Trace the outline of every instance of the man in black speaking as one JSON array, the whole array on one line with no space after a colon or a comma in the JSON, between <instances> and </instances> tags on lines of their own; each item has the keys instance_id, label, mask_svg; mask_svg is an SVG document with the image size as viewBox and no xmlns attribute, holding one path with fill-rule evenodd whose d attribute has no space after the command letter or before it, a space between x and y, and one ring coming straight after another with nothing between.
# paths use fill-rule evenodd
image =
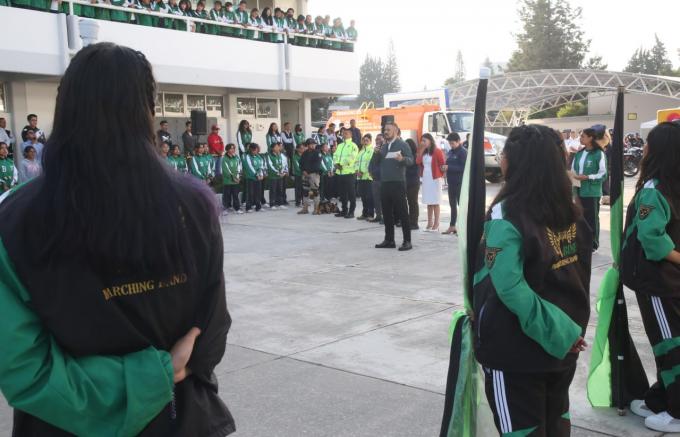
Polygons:
<instances>
[{"instance_id":1,"label":"man in black speaking","mask_svg":"<svg viewBox=\"0 0 680 437\"><path fill-rule=\"evenodd\" d=\"M402 224L403 242L398 251L406 251L412 249L407 203L406 190L405 168L415 162L412 153L408 145L398 136L399 128L395 123L388 123L384 125L383 132L385 143L380 151L381 193L381 198L385 231L385 240L381 243L374 246L378 248L396 248L394 233L395 213Z\"/></svg>"}]
</instances>

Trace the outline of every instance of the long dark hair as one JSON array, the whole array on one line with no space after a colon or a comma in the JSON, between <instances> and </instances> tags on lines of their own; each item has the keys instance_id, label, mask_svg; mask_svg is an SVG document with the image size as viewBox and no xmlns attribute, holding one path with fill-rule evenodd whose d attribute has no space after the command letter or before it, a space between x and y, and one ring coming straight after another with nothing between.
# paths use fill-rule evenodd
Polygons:
<instances>
[{"instance_id":1,"label":"long dark hair","mask_svg":"<svg viewBox=\"0 0 680 437\"><path fill-rule=\"evenodd\" d=\"M266 7L262 10L261 14L261 18L265 24L269 25L273 25L273 21L271 8L270 7Z\"/></svg>"},{"instance_id":2,"label":"long dark hair","mask_svg":"<svg viewBox=\"0 0 680 437\"><path fill-rule=\"evenodd\" d=\"M428 155L433 155L436 147L436 143L433 137L430 133L426 133L422 135L421 140L422 142L422 139L426 139L429 141L430 145L427 149L426 151Z\"/></svg>"},{"instance_id":3,"label":"long dark hair","mask_svg":"<svg viewBox=\"0 0 680 437\"><path fill-rule=\"evenodd\" d=\"M250 127L246 128L245 127L246 124L248 124L250 123L246 120L244 119L240 121L238 127L238 131L242 133L251 133L251 131Z\"/></svg>"},{"instance_id":4,"label":"long dark hair","mask_svg":"<svg viewBox=\"0 0 680 437\"><path fill-rule=\"evenodd\" d=\"M190 215L201 213L215 213L214 201L206 189L173 171L160 157L156 147L153 125L156 87L150 64L141 52L110 43L100 43L83 48L71 61L59 85L52 133L43 153L43 174L36 183L31 213L44 242L38 259L47 263L56 262L65 257L80 257L100 272L137 272L172 273L181 269L188 274L193 271L192 246L185 232Z\"/></svg>"},{"instance_id":5,"label":"long dark hair","mask_svg":"<svg viewBox=\"0 0 680 437\"><path fill-rule=\"evenodd\" d=\"M598 140L603 140L605 133L605 131L599 132L594 129L590 128L586 128L581 132L590 138L591 138L591 144L594 149L598 149L603 151L603 147L599 144Z\"/></svg>"},{"instance_id":6,"label":"long dark hair","mask_svg":"<svg viewBox=\"0 0 680 437\"><path fill-rule=\"evenodd\" d=\"M273 128L277 124L274 122L272 122L269 127L267 134L268 135L273 135L275 133ZM277 128L277 133L279 132Z\"/></svg>"},{"instance_id":7,"label":"long dark hair","mask_svg":"<svg viewBox=\"0 0 680 437\"><path fill-rule=\"evenodd\" d=\"M660 179L659 189L666 197L675 215L680 217L680 124L672 122L663 122L652 129L647 138L646 152L640 164L640 176L636 186L636 190L641 190L646 182L652 179Z\"/></svg>"},{"instance_id":8,"label":"long dark hair","mask_svg":"<svg viewBox=\"0 0 680 437\"><path fill-rule=\"evenodd\" d=\"M409 147L411 151L413 156L415 156L417 152L417 146L414 140L410 138L409 138L405 140L406 143Z\"/></svg>"},{"instance_id":9,"label":"long dark hair","mask_svg":"<svg viewBox=\"0 0 680 437\"><path fill-rule=\"evenodd\" d=\"M540 225L544 225L555 231L564 229L576 221L581 214L580 210L573 201L571 182L567 174L567 165L559 137L554 130L542 125L528 125L514 128L510 133L503 151L507 166L504 185L492 203L492 207L504 200L504 209L509 217L516 218L522 215L527 216Z\"/></svg>"}]
</instances>

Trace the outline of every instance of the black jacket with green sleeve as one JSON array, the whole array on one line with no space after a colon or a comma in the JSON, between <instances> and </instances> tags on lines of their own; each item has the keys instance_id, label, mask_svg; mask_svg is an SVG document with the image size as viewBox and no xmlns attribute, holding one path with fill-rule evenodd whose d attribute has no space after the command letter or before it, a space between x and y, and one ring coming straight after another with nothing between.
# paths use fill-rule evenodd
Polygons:
<instances>
[{"instance_id":1,"label":"black jacket with green sleeve","mask_svg":"<svg viewBox=\"0 0 680 437\"><path fill-rule=\"evenodd\" d=\"M106 432L89 414L98 412L95 406L90 410L81 405L80 417L69 416L70 408L50 404L48 398L34 402L27 409L24 391L6 397L15 408L14 435L60 437L78 435L202 436L213 437L224 436L234 431L234 421L218 394L214 368L222 360L231 319L227 310L224 284L222 239L218 215L208 207L196 180L187 175L178 175L173 182L184 221L187 240L191 242L193 255L200 260L194 272L177 271L161 275L150 273L103 273L76 250L47 266L38 256L45 243L32 228L32 220L41 213L34 200L43 180L39 177L10 193L0 205L0 304L13 294L23 302L53 340L68 356L88 362L100 359L99 369L91 372L99 376L94 381L83 379L75 382L76 388L96 384L97 389L87 402L111 396L131 384L139 384L145 389L122 405L122 409L155 404L155 410L146 412L142 426L125 433ZM173 388L171 376L163 376L161 390L157 389L158 372L148 359L129 368L132 373L121 378L120 373L106 368L114 359L147 350L166 351L193 326L201 328L189 365L193 374ZM3 338L15 331L18 340L4 346L3 355L8 355L31 330L15 311L2 315L0 327ZM7 357L0 358L0 370L17 372L18 360L27 360L25 352L11 363L2 363ZM21 375L3 384L3 374L0 382L4 394ZM155 362L166 360L169 356L156 352ZM42 390L49 392L57 380L47 382ZM31 372L23 378L43 378L41 373ZM54 413L41 414L46 409L53 409ZM55 387L69 387L65 382Z\"/></svg>"},{"instance_id":2,"label":"black jacket with green sleeve","mask_svg":"<svg viewBox=\"0 0 680 437\"><path fill-rule=\"evenodd\" d=\"M505 216L501 203L494 206L484 226L484 236L474 279L475 349L477 360L483 365L493 369L517 372L543 372L563 370L575 362L578 354L567 354L580 335L584 335L590 312L589 291L592 249L592 234L583 219L561 231L553 231L537 224L527 217L512 219Z\"/></svg>"},{"instance_id":3,"label":"black jacket with green sleeve","mask_svg":"<svg viewBox=\"0 0 680 437\"><path fill-rule=\"evenodd\" d=\"M653 179L646 182L643 187L636 194L629 205L626 218L625 237L622 254L622 266L621 270L624 283L633 290L646 293L654 296L669 297L680 297L680 267L670 262L665 259L671 251L680 249L680 219L673 211L657 179Z\"/></svg>"}]
</instances>

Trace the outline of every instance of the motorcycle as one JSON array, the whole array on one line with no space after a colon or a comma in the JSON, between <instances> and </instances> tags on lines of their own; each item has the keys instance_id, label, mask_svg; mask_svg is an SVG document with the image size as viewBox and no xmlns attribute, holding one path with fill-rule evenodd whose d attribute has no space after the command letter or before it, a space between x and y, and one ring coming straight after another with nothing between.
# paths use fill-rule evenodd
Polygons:
<instances>
[{"instance_id":1,"label":"motorcycle","mask_svg":"<svg viewBox=\"0 0 680 437\"><path fill-rule=\"evenodd\" d=\"M623 164L623 170L624 176L629 177L633 177L637 175L639 171L640 164L643 154L643 149L640 147L629 147L624 151Z\"/></svg>"}]
</instances>

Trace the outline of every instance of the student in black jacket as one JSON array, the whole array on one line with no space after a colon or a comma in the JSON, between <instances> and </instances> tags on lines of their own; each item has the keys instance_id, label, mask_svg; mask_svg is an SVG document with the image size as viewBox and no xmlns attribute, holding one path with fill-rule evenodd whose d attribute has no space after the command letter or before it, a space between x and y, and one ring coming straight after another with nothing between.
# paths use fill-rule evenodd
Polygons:
<instances>
[{"instance_id":1,"label":"student in black jacket","mask_svg":"<svg viewBox=\"0 0 680 437\"><path fill-rule=\"evenodd\" d=\"M467 150L462 147L460 136L455 132L449 134L447 138L450 148L447 154L446 165L446 173L448 189L448 195L451 212L450 225L448 229L441 233L446 234L457 234L456 224L457 220L457 211L466 161L467 155Z\"/></svg>"},{"instance_id":2,"label":"student in black jacket","mask_svg":"<svg viewBox=\"0 0 680 437\"><path fill-rule=\"evenodd\" d=\"M72 357L111 355L92 380L80 379L75 383L85 390L94 383L100 390L88 403L109 395L128 378L114 377L106 368L116 361L112 358L146 350L168 351L192 327L200 329L188 367L192 374L173 386L172 379L165 382L167 393L161 397L155 383L153 366L141 366L136 376L148 374L146 391L130 401L140 409L156 403L158 408L147 412L145 423L137 429L119 433L93 426L87 433L76 429L82 423L90 423L93 417L85 411L78 420L66 421L64 415L49 413L45 416L35 409L15 410L14 436L61 436L82 435L197 436L222 437L234 431L234 420L220 398L214 369L223 357L231 320L226 306L221 229L213 193L190 176L177 173L158 155L153 128L155 83L150 65L142 53L107 42L84 47L71 61L61 81L57 98L53 131L45 151L45 173L7 195L0 208L0 290L6 294L8 286L18 291L17 297L28 303L56 347L62 347ZM43 372L33 372L41 391L52 392L58 379L45 380ZM71 404L64 397L50 406L52 411L84 407ZM3 317L2 336L14 346L7 317ZM3 348L1 363L7 359L8 346ZM17 328L26 331L31 327L26 324Z\"/></svg>"},{"instance_id":3,"label":"student in black jacket","mask_svg":"<svg viewBox=\"0 0 680 437\"><path fill-rule=\"evenodd\" d=\"M565 437L570 435L569 397L568 391L575 372L578 355L586 346L583 339L590 312L589 291L592 249L592 234L573 200L570 180L567 175L566 158L556 132L546 127L529 125L513 129L508 137L501 166L506 182L490 208L486 220L474 288L475 355L485 372L487 398L493 412L496 426L502 435L531 435Z\"/></svg>"}]
</instances>

